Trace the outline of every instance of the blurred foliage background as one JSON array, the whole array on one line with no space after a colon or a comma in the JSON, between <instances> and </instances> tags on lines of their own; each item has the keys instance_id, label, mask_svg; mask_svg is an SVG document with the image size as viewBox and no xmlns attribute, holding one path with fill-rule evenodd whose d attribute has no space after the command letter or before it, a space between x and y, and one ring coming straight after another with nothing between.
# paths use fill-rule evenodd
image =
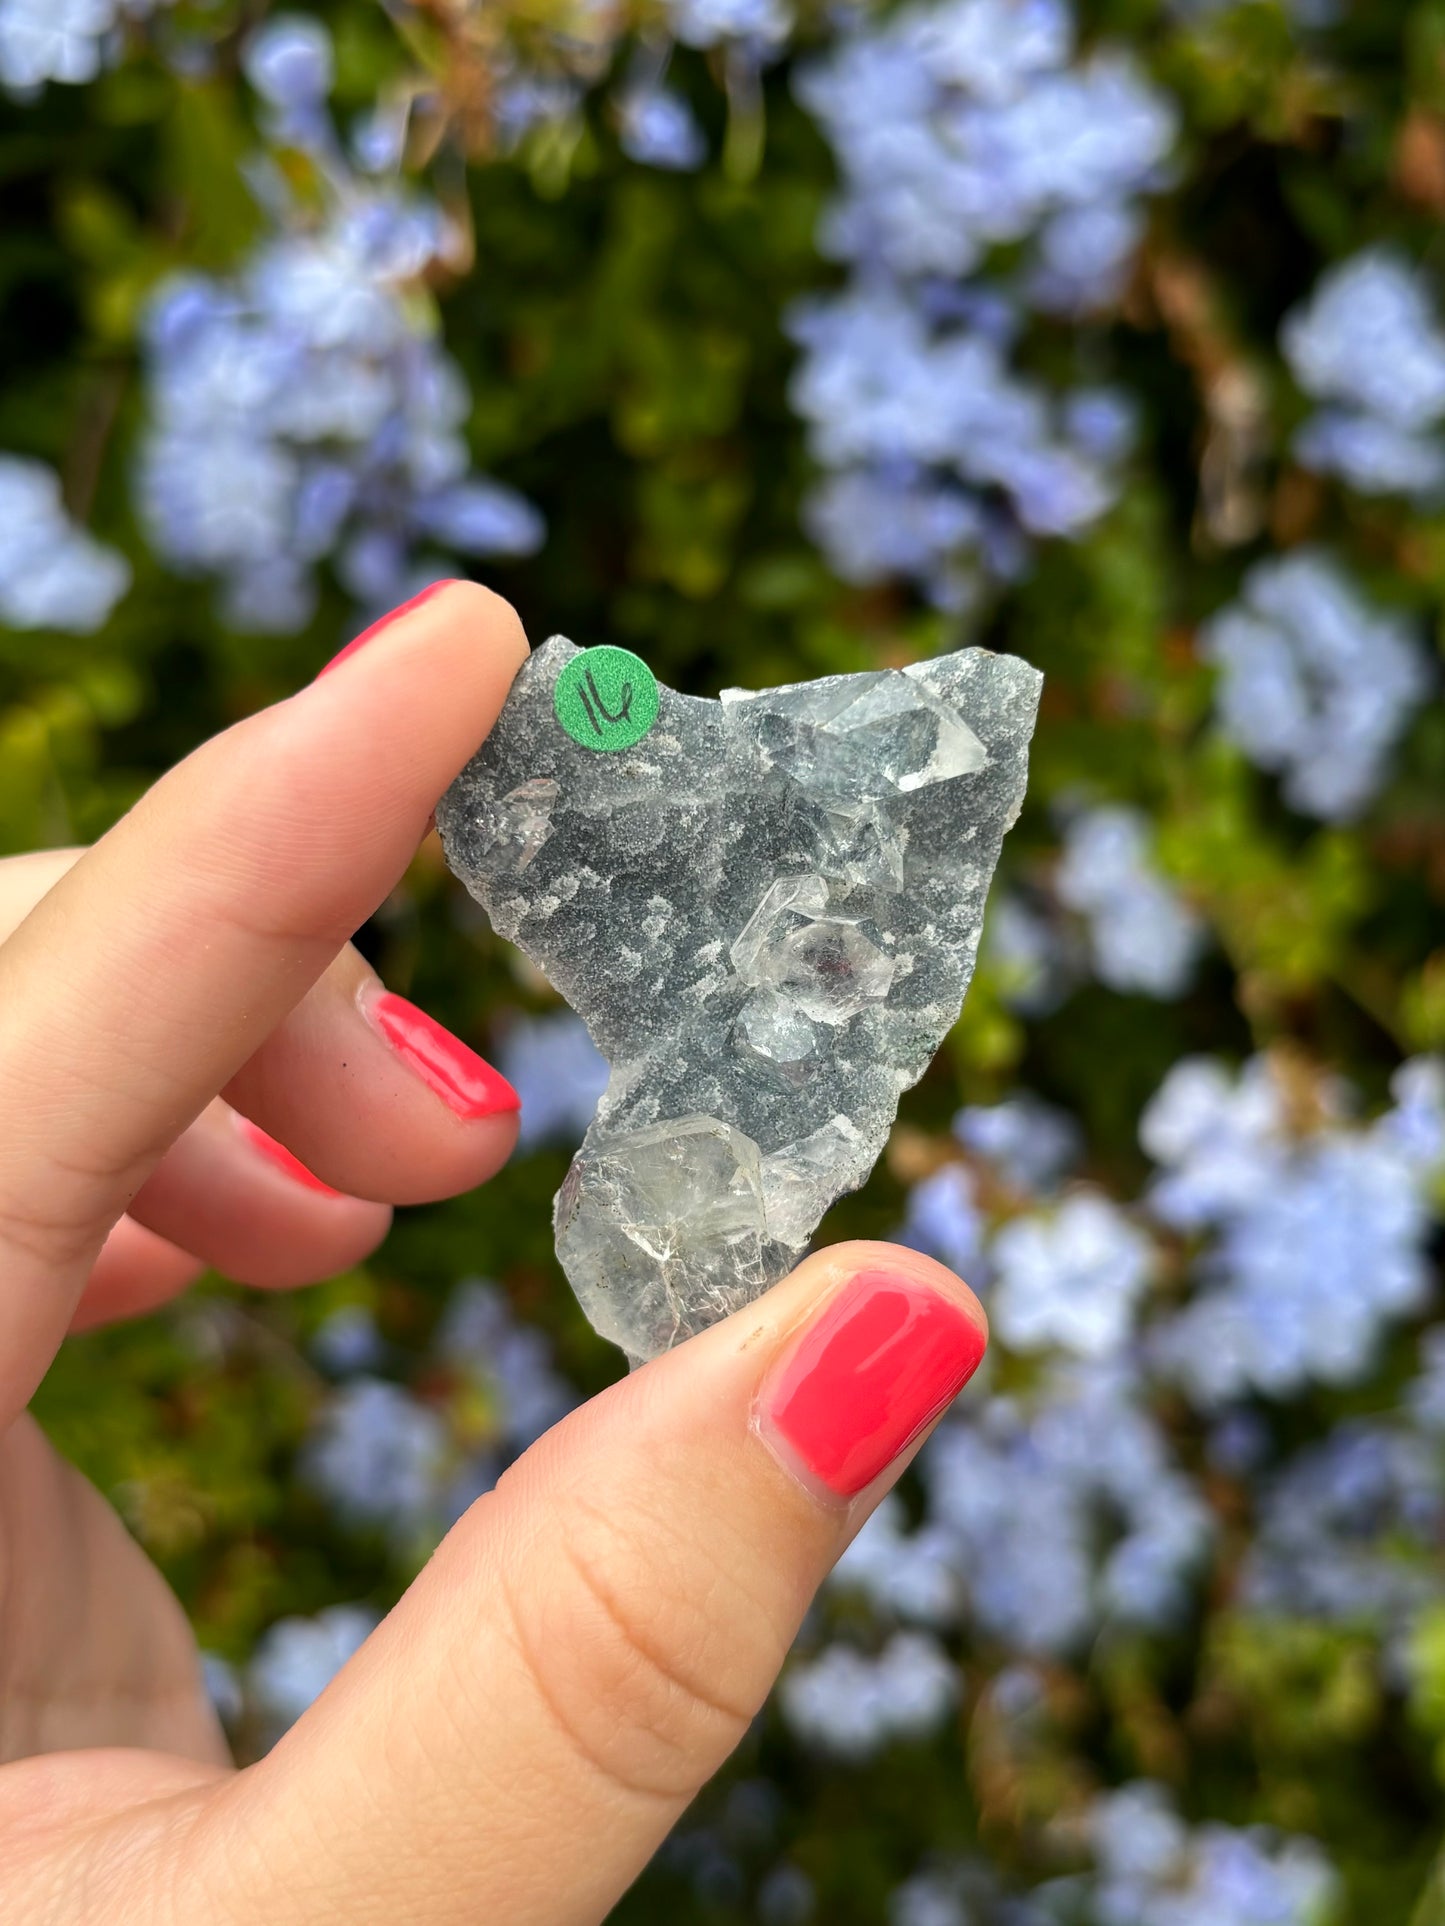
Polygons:
<instances>
[{"instance_id":1,"label":"blurred foliage background","mask_svg":"<svg viewBox=\"0 0 1445 1926\"><path fill-rule=\"evenodd\" d=\"M531 635L624 643L689 693L903 663L970 641L1023 654L1047 674L1027 811L1007 844L975 989L867 1190L835 1208L821 1235L901 1235L958 1264L986 1293L998 1338L991 1368L817 1608L777 1700L618 1918L917 1926L1217 1926L1445 1919L1434 1863L1445 1748L1445 1355L1435 1323L1445 1116L1445 735L1440 638L1445 596L1445 6L1436 1L928 0L899 12L733 0L336 3L277 15L254 1L0 0L0 852L92 839L198 740L295 688L376 612L438 575L473 572L516 602ZM581 1320L552 1257L549 1202L600 1087L593 1053L532 971L489 932L428 845L358 941L387 981L497 1060L524 1094L523 1148L488 1191L403 1217L367 1269L289 1298L207 1284L169 1312L70 1343L38 1399L47 1430L112 1499L192 1614L240 1754L269 1744L404 1587L451 1516L549 1421L621 1368Z\"/></svg>"}]
</instances>

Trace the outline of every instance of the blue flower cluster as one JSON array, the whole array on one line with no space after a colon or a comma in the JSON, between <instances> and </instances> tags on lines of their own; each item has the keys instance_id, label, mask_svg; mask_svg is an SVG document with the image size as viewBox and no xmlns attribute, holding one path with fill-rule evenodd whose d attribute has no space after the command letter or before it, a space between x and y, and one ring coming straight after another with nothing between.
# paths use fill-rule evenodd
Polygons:
<instances>
[{"instance_id":1,"label":"blue flower cluster","mask_svg":"<svg viewBox=\"0 0 1445 1926\"><path fill-rule=\"evenodd\" d=\"M690 171L702 165L707 152L704 134L690 106L682 96L658 82L626 88L618 100L619 143L625 155L641 164L670 171Z\"/></svg>"},{"instance_id":2,"label":"blue flower cluster","mask_svg":"<svg viewBox=\"0 0 1445 1926\"><path fill-rule=\"evenodd\" d=\"M1438 1428L1401 1423L1355 1421L1341 1426L1321 1442L1305 1449L1276 1473L1264 1487L1256 1533L1241 1576L1241 1598L1250 1609L1266 1615L1376 1628L1398 1648L1418 1613L1439 1598L1438 1556L1445 1534L1445 1443Z\"/></svg>"},{"instance_id":3,"label":"blue flower cluster","mask_svg":"<svg viewBox=\"0 0 1445 1926\"><path fill-rule=\"evenodd\" d=\"M952 1161L919 1182L911 1189L899 1241L908 1247L928 1253L980 1287L988 1271L985 1249L987 1219L977 1203L976 1187L968 1169Z\"/></svg>"},{"instance_id":4,"label":"blue flower cluster","mask_svg":"<svg viewBox=\"0 0 1445 1926\"><path fill-rule=\"evenodd\" d=\"M1090 389L1060 397L1013 371L1010 355L1028 307L1075 316L1117 299L1141 233L1138 198L1161 183L1174 136L1174 113L1122 56L1102 51L1076 60L1073 14L1063 0L949 0L853 28L829 57L801 74L797 90L834 145L844 185L820 236L824 249L850 264L853 280L841 295L802 304L791 323L803 352L792 395L827 475L807 510L810 529L843 579L865 583L897 575L917 580L942 607L965 605L979 574L1009 576L1020 567L1027 536L1075 535L1099 518L1113 498L1117 464L1132 442L1133 418L1119 398ZM996 250L1024 248L1023 263L1007 270L995 266Z\"/></svg>"},{"instance_id":5,"label":"blue flower cluster","mask_svg":"<svg viewBox=\"0 0 1445 1926\"><path fill-rule=\"evenodd\" d=\"M828 1646L814 1659L795 1661L785 1675L780 1691L781 1710L792 1731L804 1744L827 1755L859 1764L893 1742L932 1735L951 1711L958 1694L958 1672L936 1639L921 1631L894 1632L875 1656L842 1642Z\"/></svg>"},{"instance_id":6,"label":"blue flower cluster","mask_svg":"<svg viewBox=\"0 0 1445 1926\"><path fill-rule=\"evenodd\" d=\"M435 1378L451 1390L441 1403L422 1400L404 1386L373 1374L388 1358L373 1325L351 1311L336 1313L319 1334L314 1349L320 1358L361 1371L340 1383L321 1406L301 1455L301 1475L345 1526L380 1531L404 1553L427 1549L476 1497L493 1486L504 1467L571 1408L576 1397L554 1368L549 1345L539 1330L515 1322L501 1293L490 1283L470 1279L456 1287L434 1337L432 1361Z\"/></svg>"},{"instance_id":7,"label":"blue flower cluster","mask_svg":"<svg viewBox=\"0 0 1445 1926\"><path fill-rule=\"evenodd\" d=\"M1254 1393L1287 1398L1313 1383L1345 1384L1367 1376L1389 1327L1427 1304L1433 1287L1427 1247L1433 1224L1428 1168L1403 1146L1419 1141L1420 1120L1392 1113L1371 1128L1351 1125L1342 1113L1346 1094L1322 1087L1312 1128L1298 1129L1285 1090L1268 1063L1257 1059L1236 1078L1212 1060L1188 1059L1176 1066L1141 1119L1141 1142L1164 1171L1151 1196L1159 1221L1184 1234L1212 1233L1195 1266L1199 1286L1190 1303L1151 1334L1158 1364L1206 1409ZM1414 1110L1433 1080L1433 1066L1416 1066L1402 1085Z\"/></svg>"},{"instance_id":8,"label":"blue flower cluster","mask_svg":"<svg viewBox=\"0 0 1445 1926\"><path fill-rule=\"evenodd\" d=\"M985 962L1005 1006L1026 1018L1040 1018L1055 1010L1087 972L1087 961L1076 935L1041 889L1027 892L1000 884L989 902L982 947Z\"/></svg>"},{"instance_id":9,"label":"blue flower cluster","mask_svg":"<svg viewBox=\"0 0 1445 1926\"><path fill-rule=\"evenodd\" d=\"M1005 1889L991 1866L982 1861L956 1861L929 1865L895 1888L889 1899L888 1926L1050 1926L1060 1918L1058 1912Z\"/></svg>"},{"instance_id":10,"label":"blue flower cluster","mask_svg":"<svg viewBox=\"0 0 1445 1926\"><path fill-rule=\"evenodd\" d=\"M1333 1909L1338 1882L1322 1850L1312 1840L1276 1834L1261 1826L1241 1829L1215 1824L1192 1828L1179 1818L1163 1788L1141 1781L1099 1798L1092 1809L1090 1828L1098 1864L1091 1905L1099 1926L1315 1926Z\"/></svg>"},{"instance_id":11,"label":"blue flower cluster","mask_svg":"<svg viewBox=\"0 0 1445 1926\"><path fill-rule=\"evenodd\" d=\"M1296 444L1300 461L1318 472L1337 475L1362 493L1438 498L1445 485L1445 333L1436 321L1432 297L1421 275L1392 249L1372 248L1327 271L1309 303L1287 320L1281 342L1299 387L1324 406L1306 425Z\"/></svg>"},{"instance_id":12,"label":"blue flower cluster","mask_svg":"<svg viewBox=\"0 0 1445 1926\"><path fill-rule=\"evenodd\" d=\"M20 101L34 98L48 82L74 85L90 82L115 61L128 22L142 20L166 0L0 0L0 88Z\"/></svg>"},{"instance_id":13,"label":"blue flower cluster","mask_svg":"<svg viewBox=\"0 0 1445 1926\"><path fill-rule=\"evenodd\" d=\"M755 56L778 52L791 33L795 18L789 0L667 0L666 15L671 30L682 44L706 50L727 42L752 51Z\"/></svg>"},{"instance_id":14,"label":"blue flower cluster","mask_svg":"<svg viewBox=\"0 0 1445 1926\"><path fill-rule=\"evenodd\" d=\"M151 305L145 337L149 422L140 457L140 504L151 541L172 567L220 580L226 621L242 629L285 632L304 625L315 605L317 565L330 559L346 592L367 611L389 606L454 568L443 552L488 556L528 554L543 540L542 519L515 491L472 474L463 429L471 407L464 379L440 343L422 285L426 270L446 259L455 239L437 206L355 173L337 149L323 103L330 76L329 49L317 22L293 23L281 17L261 29L248 50L247 73L272 110L277 136L309 150L325 192L320 217L292 196L277 168L257 169L272 228L239 274L224 281L190 272L165 282Z\"/></svg>"},{"instance_id":15,"label":"blue flower cluster","mask_svg":"<svg viewBox=\"0 0 1445 1926\"><path fill-rule=\"evenodd\" d=\"M1025 1200L1053 1193L1080 1153L1079 1136L1071 1118L1023 1090L995 1104L965 1106L954 1119L953 1137L996 1191L1003 1186ZM994 1265L987 1246L989 1219L979 1202L975 1171L951 1160L911 1187L900 1242L938 1258L980 1288L992 1277ZM1075 1262L1086 1263L1081 1252Z\"/></svg>"},{"instance_id":16,"label":"blue flower cluster","mask_svg":"<svg viewBox=\"0 0 1445 1926\"><path fill-rule=\"evenodd\" d=\"M1077 1189L1052 1212L1026 1214L1004 1225L993 1241L991 1256L994 1279L989 1312L996 1334L1020 1354L1054 1348L1085 1358L1104 1359L1118 1355L1130 1341L1154 1265L1153 1243L1116 1204L1101 1192Z\"/></svg>"},{"instance_id":17,"label":"blue flower cluster","mask_svg":"<svg viewBox=\"0 0 1445 1926\"><path fill-rule=\"evenodd\" d=\"M1211 1540L1211 1515L1188 1479L1174 1466L1166 1438L1144 1401L1142 1386L1128 1369L1094 1366L1055 1367L1026 1395L992 1397L987 1406L947 1422L924 1454L921 1470L929 1497L928 1518L952 1534L956 1569L975 1628L1019 1653L1069 1653L1106 1625L1163 1628L1177 1621Z\"/></svg>"},{"instance_id":18,"label":"blue flower cluster","mask_svg":"<svg viewBox=\"0 0 1445 1926\"><path fill-rule=\"evenodd\" d=\"M1072 1117L1023 1089L994 1104L964 1106L953 1119L953 1134L963 1148L989 1164L995 1177L1024 1194L1052 1192L1077 1162L1083 1151L1081 1132Z\"/></svg>"},{"instance_id":19,"label":"blue flower cluster","mask_svg":"<svg viewBox=\"0 0 1445 1926\"><path fill-rule=\"evenodd\" d=\"M421 1537L435 1527L440 1483L447 1453L447 1430L441 1415L396 1384L362 1374L340 1387L326 1403L302 1459L302 1478L327 1500L344 1524L372 1526L409 1538Z\"/></svg>"},{"instance_id":20,"label":"blue flower cluster","mask_svg":"<svg viewBox=\"0 0 1445 1926\"><path fill-rule=\"evenodd\" d=\"M494 1053L496 1063L521 1098L519 1145L524 1149L549 1141L573 1148L584 1135L608 1082L609 1067L580 1019L566 1009L534 1017L518 1016L503 1030Z\"/></svg>"},{"instance_id":21,"label":"blue flower cluster","mask_svg":"<svg viewBox=\"0 0 1445 1926\"><path fill-rule=\"evenodd\" d=\"M0 625L17 630L52 629L86 634L101 628L131 583L130 566L123 557L100 544L70 519L63 505L59 480L52 470L40 463L0 453Z\"/></svg>"},{"instance_id":22,"label":"blue flower cluster","mask_svg":"<svg viewBox=\"0 0 1445 1926\"><path fill-rule=\"evenodd\" d=\"M1200 653L1221 670L1216 709L1221 728L1258 766L1281 774L1285 799L1303 813L1331 820L1354 818L1370 802L1383 780L1396 741L1431 686L1425 659L1408 624L1371 606L1339 565L1320 551L1305 551L1257 566L1246 579L1241 600L1207 624L1200 634Z\"/></svg>"},{"instance_id":23,"label":"blue flower cluster","mask_svg":"<svg viewBox=\"0 0 1445 1926\"><path fill-rule=\"evenodd\" d=\"M610 102L622 153L640 165L672 172L694 171L705 163L708 151L705 133L686 97L666 80L677 45L716 54L734 108L741 99L755 113L760 70L784 53L796 20L789 0L664 0L624 61L618 59L630 20L624 8L588 5L570 11L563 27L527 34L525 55L513 47L497 50L494 110L501 146L509 153L533 137L570 149L580 137L585 99L620 65Z\"/></svg>"},{"instance_id":24,"label":"blue flower cluster","mask_svg":"<svg viewBox=\"0 0 1445 1926\"><path fill-rule=\"evenodd\" d=\"M962 1157L913 1188L909 1223L935 1243L976 1252L997 1332L995 1371L1008 1372L1009 1354L1049 1347L1029 1376L951 1413L919 1458L923 1514L911 1524L900 1497L886 1499L843 1556L779 1691L779 1713L798 1744L852 1768L937 1733L955 1714L963 1687L954 1638L1010 1661L991 1678L990 1698L1038 1699L1037 1664L1071 1659L1116 1633L1177 1628L1200 1594L1217 1535L1214 1513L1153 1406L1162 1373L1208 1412L1224 1409L1210 1452L1216 1468L1243 1467L1261 1491L1257 1529L1236 1581L1240 1612L1378 1627L1398 1670L1408 1665L1412 1625L1439 1593L1432 1562L1445 1531L1445 1342L1436 1331L1396 1419L1349 1423L1262 1476L1270 1427L1235 1401L1250 1391L1279 1396L1363 1368L1375 1328L1421 1299L1429 1191L1445 1164L1445 1062L1419 1058L1400 1069L1384 1115L1360 1122L1345 1087L1289 1080L1262 1056L1233 1072L1212 1059L1185 1060L1167 1079L1142 1120L1143 1143L1160 1169L1138 1216L1069 1181L1081 1148L1070 1120L1026 1091L959 1111L953 1130ZM337 1312L316 1339L316 1355L365 1374L341 1386L320 1418L306 1457L311 1479L345 1519L403 1536L422 1517L439 1526L572 1403L541 1334L516 1322L494 1286L460 1286L439 1325L429 1379L465 1390L463 1405L420 1400L376 1376L387 1349L365 1313ZM891 1895L892 1926L1061 1926L1323 1926L1337 1882L1318 1846L1258 1829L1186 1825L1156 1786L1096 1793L1082 1811L1094 1866L1018 1894L982 1863L925 1865ZM216 1690L274 1732L305 1708L372 1624L365 1608L344 1607L273 1627L244 1676L218 1675ZM754 1880L729 1824L681 1836L667 1858L704 1894L784 1926L816 1916L812 1883L786 1860ZM544 1130L582 1128L592 1090L571 1117L546 1061L584 1058L570 1017L530 1019L538 1088L553 1105ZM1145 1290L1162 1257L1149 1223L1173 1239L1199 1240L1195 1295L1180 1311L1152 1313ZM1295 1342L1281 1371L1270 1348L1283 1329ZM474 1425L478 1396L492 1416L484 1439Z\"/></svg>"},{"instance_id":25,"label":"blue flower cluster","mask_svg":"<svg viewBox=\"0 0 1445 1926\"><path fill-rule=\"evenodd\" d=\"M1316 1842L1263 1827L1237 1828L1218 1824L1190 1827L1178 1814L1163 1786L1141 1781L1095 1796L1085 1812L1085 1833L1095 1863L1089 1872L1051 1879L1026 1896L1006 1888L988 1863L969 1859L930 1865L897 1888L890 1899L889 1926L1083 1926L1241 1926L1321 1926L1334 1910L1340 1883Z\"/></svg>"},{"instance_id":26,"label":"blue flower cluster","mask_svg":"<svg viewBox=\"0 0 1445 1926\"><path fill-rule=\"evenodd\" d=\"M1210 1514L1192 1484L1173 1466L1165 1437L1141 1400L1141 1387L1131 1373L1116 1367L1074 1366L1054 1368L1028 1395L1000 1396L947 1420L919 1461L928 1501L923 1522L909 1534L896 1507L880 1507L836 1569L831 1589L866 1599L880 1618L938 1629L965 1624L1016 1653L1069 1654L1107 1625L1161 1628L1176 1621L1212 1538Z\"/></svg>"},{"instance_id":27,"label":"blue flower cluster","mask_svg":"<svg viewBox=\"0 0 1445 1926\"><path fill-rule=\"evenodd\" d=\"M1170 999L1188 989L1206 936L1203 923L1159 872L1152 857L1150 825L1141 812L1121 805L1103 805L1077 814L1067 825L1055 885L1059 901L1085 918L1090 959L1098 979L1112 989Z\"/></svg>"},{"instance_id":28,"label":"blue flower cluster","mask_svg":"<svg viewBox=\"0 0 1445 1926\"><path fill-rule=\"evenodd\" d=\"M270 1732L278 1733L299 1719L376 1627L377 1613L356 1603L330 1606L308 1618L293 1616L275 1622L261 1639L248 1667L241 1693L227 1708L215 1684L235 1685L222 1674L212 1683L212 1695L235 1717L245 1702L253 1703Z\"/></svg>"},{"instance_id":29,"label":"blue flower cluster","mask_svg":"<svg viewBox=\"0 0 1445 1926\"><path fill-rule=\"evenodd\" d=\"M574 1407L577 1395L556 1370L550 1345L540 1331L516 1320L495 1284L467 1279L454 1289L437 1328L426 1367L433 1388L425 1401L405 1386L374 1374L389 1362L389 1350L367 1309L348 1306L329 1316L312 1342L313 1357L342 1379L322 1402L300 1455L301 1477L345 1529L379 1533L407 1561L422 1557L475 1498L491 1488L506 1465ZM337 1604L309 1617L282 1618L266 1632L242 1673L209 1655L207 1673L211 1696L229 1725L253 1714L263 1732L274 1738L302 1714L374 1627L378 1614L362 1604Z\"/></svg>"},{"instance_id":30,"label":"blue flower cluster","mask_svg":"<svg viewBox=\"0 0 1445 1926\"><path fill-rule=\"evenodd\" d=\"M1187 1059L1170 1074L1144 1115L1141 1140L1160 1170L1136 1215L1087 1187L1058 1192L1078 1156L1069 1121L1027 1094L960 1111L953 1130L964 1155L913 1186L904 1237L957 1265L986 1296L995 1334L993 1366L1011 1387L968 1402L942 1424L918 1460L926 1505L914 1527L891 1499L868 1522L835 1570L829 1595L867 1604L878 1621L938 1635L962 1629L1013 1654L1069 1657L1111 1629L1177 1627L1199 1595L1215 1539L1215 1516L1155 1410L1158 1391L1177 1385L1215 1426L1209 1452L1218 1470L1257 1478L1272 1449L1269 1425L1243 1401L1364 1377L1384 1329L1427 1301L1433 1188L1445 1167L1445 1063L1419 1058L1397 1073L1391 1107L1372 1123L1355 1120L1350 1092L1324 1081L1304 1087L1263 1056L1234 1073L1214 1059ZM1258 1536L1239 1580L1242 1610L1378 1623L1402 1638L1436 1586L1428 1561L1445 1528L1445 1342L1435 1342L1395 1424L1348 1426L1265 1477ZM1252 1835L1194 1835L1167 1883L1182 1890L1180 1920L1313 1917L1245 1895L1287 1875ZM863 1683L875 1675L851 1652L809 1672L807 1736L823 1733L822 1681L837 1688L842 1747L876 1748L889 1734ZM1178 1309L1149 1300L1150 1280L1178 1261L1167 1240L1191 1254L1194 1294ZM1118 1921L1172 1921L1161 1894L1105 1881ZM1009 1356L1047 1352L1020 1389ZM1238 1878L1235 1911L1223 1910L1225 1886ZM908 1903L935 1891L925 1878Z\"/></svg>"}]
</instances>

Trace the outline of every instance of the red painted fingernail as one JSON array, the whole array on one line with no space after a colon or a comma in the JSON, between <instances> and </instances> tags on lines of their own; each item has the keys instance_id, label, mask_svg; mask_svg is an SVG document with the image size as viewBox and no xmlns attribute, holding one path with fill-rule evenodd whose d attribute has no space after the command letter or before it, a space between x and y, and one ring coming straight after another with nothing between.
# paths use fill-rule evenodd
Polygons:
<instances>
[{"instance_id":1,"label":"red painted fingernail","mask_svg":"<svg viewBox=\"0 0 1445 1926\"><path fill-rule=\"evenodd\" d=\"M480 1056L414 1004L393 993L385 992L363 1001L364 1014L391 1047L459 1117L469 1120L520 1110L520 1097L508 1081Z\"/></svg>"},{"instance_id":2,"label":"red painted fingernail","mask_svg":"<svg viewBox=\"0 0 1445 1926\"><path fill-rule=\"evenodd\" d=\"M861 1273L840 1291L766 1379L757 1404L758 1431L790 1466L817 1480L839 1497L850 1498L863 1490L908 1448L953 1399L979 1366L988 1343L984 1331L953 1301L913 1279L882 1271Z\"/></svg>"},{"instance_id":3,"label":"red painted fingernail","mask_svg":"<svg viewBox=\"0 0 1445 1926\"><path fill-rule=\"evenodd\" d=\"M289 1177L306 1187L331 1197L343 1195L321 1180L288 1149L251 1120L234 1112L237 1130L252 1147Z\"/></svg>"},{"instance_id":4,"label":"red painted fingernail","mask_svg":"<svg viewBox=\"0 0 1445 1926\"><path fill-rule=\"evenodd\" d=\"M358 651L366 644L397 621L415 610L445 589L454 585L450 578L433 583L379 619L345 645L318 671L316 679L321 679Z\"/></svg>"}]
</instances>

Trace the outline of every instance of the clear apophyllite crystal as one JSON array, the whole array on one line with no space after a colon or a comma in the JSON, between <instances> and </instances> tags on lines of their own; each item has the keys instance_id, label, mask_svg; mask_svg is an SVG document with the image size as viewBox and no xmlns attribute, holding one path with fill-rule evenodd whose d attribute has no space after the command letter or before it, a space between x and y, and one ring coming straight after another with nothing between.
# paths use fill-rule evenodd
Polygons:
<instances>
[{"instance_id":1,"label":"clear apophyllite crystal","mask_svg":"<svg viewBox=\"0 0 1445 1926\"><path fill-rule=\"evenodd\" d=\"M795 1263L829 1203L864 1180L885 1144L901 1092L918 1079L957 1017L970 979L998 848L1020 805L1041 678L1022 661L973 649L918 665L707 701L660 688L655 722L616 751L582 740L594 726L599 742L631 735L621 696L592 685L575 734L558 720L557 682L579 651L554 637L524 665L492 735L437 810L448 858L499 930L527 953L582 1016L613 1068L608 1090L556 1202L558 1255L592 1323L636 1359L650 1356L752 1299Z\"/></svg>"}]
</instances>

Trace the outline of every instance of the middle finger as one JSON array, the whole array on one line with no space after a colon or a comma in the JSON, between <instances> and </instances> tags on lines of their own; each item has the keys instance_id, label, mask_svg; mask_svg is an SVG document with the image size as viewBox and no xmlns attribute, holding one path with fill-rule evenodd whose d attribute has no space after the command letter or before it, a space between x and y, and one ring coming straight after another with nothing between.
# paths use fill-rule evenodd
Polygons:
<instances>
[{"instance_id":1,"label":"middle finger","mask_svg":"<svg viewBox=\"0 0 1445 1926\"><path fill-rule=\"evenodd\" d=\"M515 1139L516 1092L483 1058L404 999L390 995L353 945L348 944L298 1005L267 1038L224 1092L229 1102L287 1148L332 1189L377 1203L415 1204L457 1195L491 1178L506 1160ZM14 930L83 852L69 848L0 861L0 943ZM182 1154L184 1137L162 1164L172 1164L226 1178L231 1188L246 1188L250 1151L215 1137L205 1147ZM225 1269L224 1263L183 1239L168 1221L150 1226ZM227 1271L244 1282L262 1280ZM172 1199L174 1182L161 1186Z\"/></svg>"}]
</instances>

